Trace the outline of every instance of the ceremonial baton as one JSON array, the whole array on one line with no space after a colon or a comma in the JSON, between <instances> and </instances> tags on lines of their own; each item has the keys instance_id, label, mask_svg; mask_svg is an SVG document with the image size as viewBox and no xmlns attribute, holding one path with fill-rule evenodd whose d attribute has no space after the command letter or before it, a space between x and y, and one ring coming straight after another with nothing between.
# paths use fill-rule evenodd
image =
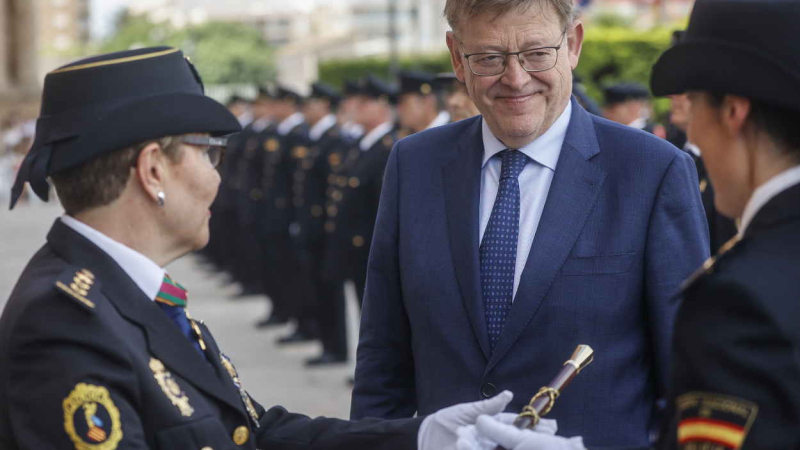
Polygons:
<instances>
[{"instance_id":1,"label":"ceremonial baton","mask_svg":"<svg viewBox=\"0 0 800 450\"><path fill-rule=\"evenodd\" d=\"M520 414L514 422L514 426L521 429L533 429L538 423L541 417L549 413L562 390L569 385L572 380L576 375L593 361L593 349L587 345L579 345L573 353L570 359L566 361L557 376L550 382L548 386L542 387L524 408ZM505 450L502 446L497 446L494 450Z\"/></svg>"}]
</instances>

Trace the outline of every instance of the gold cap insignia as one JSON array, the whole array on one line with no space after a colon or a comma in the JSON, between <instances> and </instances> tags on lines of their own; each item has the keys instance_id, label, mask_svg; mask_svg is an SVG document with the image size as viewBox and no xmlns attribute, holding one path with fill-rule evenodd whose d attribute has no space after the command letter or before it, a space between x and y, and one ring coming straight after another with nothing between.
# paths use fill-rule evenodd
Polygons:
<instances>
[{"instance_id":1,"label":"gold cap insignia","mask_svg":"<svg viewBox=\"0 0 800 450\"><path fill-rule=\"evenodd\" d=\"M64 421L65 430L74 444L77 450L112 450L116 449L123 436L120 419L120 414L106 387L79 383L63 401Z\"/></svg>"},{"instance_id":2,"label":"gold cap insignia","mask_svg":"<svg viewBox=\"0 0 800 450\"><path fill-rule=\"evenodd\" d=\"M432 92L432 88L430 84L426 83L423 83L420 88L420 91L423 95L427 95L431 93Z\"/></svg>"},{"instance_id":3,"label":"gold cap insignia","mask_svg":"<svg viewBox=\"0 0 800 450\"><path fill-rule=\"evenodd\" d=\"M161 361L155 358L151 358L149 366L152 371L157 382L164 393L174 406L178 408L182 416L187 417L191 417L194 412L194 410L189 403L188 397L180 387L177 382Z\"/></svg>"}]
</instances>

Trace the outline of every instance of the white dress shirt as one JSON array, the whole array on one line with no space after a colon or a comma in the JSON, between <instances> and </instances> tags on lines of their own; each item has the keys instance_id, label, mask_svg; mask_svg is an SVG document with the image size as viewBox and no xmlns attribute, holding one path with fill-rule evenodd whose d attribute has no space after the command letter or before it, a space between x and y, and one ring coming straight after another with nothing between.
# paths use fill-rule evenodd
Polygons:
<instances>
[{"instance_id":1,"label":"white dress shirt","mask_svg":"<svg viewBox=\"0 0 800 450\"><path fill-rule=\"evenodd\" d=\"M794 166L773 177L765 183L758 187L751 196L744 210L741 220L741 225L739 228L739 237L744 236L746 230L749 225L758 212L771 200L780 193L795 185L800 184L800 166Z\"/></svg>"},{"instance_id":2,"label":"white dress shirt","mask_svg":"<svg viewBox=\"0 0 800 450\"><path fill-rule=\"evenodd\" d=\"M376 142L382 138L392 130L393 126L393 122L385 122L372 130L365 135L360 141L359 146L362 151L368 151Z\"/></svg>"},{"instance_id":3,"label":"white dress shirt","mask_svg":"<svg viewBox=\"0 0 800 450\"><path fill-rule=\"evenodd\" d=\"M436 118L425 128L428 129L444 125L449 123L450 119L450 114L446 111L440 111Z\"/></svg>"},{"instance_id":4,"label":"white dress shirt","mask_svg":"<svg viewBox=\"0 0 800 450\"><path fill-rule=\"evenodd\" d=\"M304 122L304 117L301 112L297 112L284 119L277 127L277 131L281 136L285 136L293 129L297 126Z\"/></svg>"},{"instance_id":5,"label":"white dress shirt","mask_svg":"<svg viewBox=\"0 0 800 450\"><path fill-rule=\"evenodd\" d=\"M570 120L572 108L569 102L560 116L544 134L519 150L531 159L519 175L520 195L520 219L513 293L515 298L521 275L525 266L542 214ZM495 137L484 120L482 118L482 132L484 151L481 178L480 211L480 240L482 241L497 196L502 165L502 159L492 157L508 147Z\"/></svg>"},{"instance_id":6,"label":"white dress shirt","mask_svg":"<svg viewBox=\"0 0 800 450\"><path fill-rule=\"evenodd\" d=\"M328 131L332 127L336 124L336 118L333 114L329 114L321 119L309 129L309 137L312 141L316 141L320 139L324 133Z\"/></svg>"},{"instance_id":7,"label":"white dress shirt","mask_svg":"<svg viewBox=\"0 0 800 450\"><path fill-rule=\"evenodd\" d=\"M161 287L166 271L148 258L140 253L110 238L102 233L70 216L64 214L60 219L62 223L75 231L93 243L112 258L134 282L148 298L154 301Z\"/></svg>"}]
</instances>

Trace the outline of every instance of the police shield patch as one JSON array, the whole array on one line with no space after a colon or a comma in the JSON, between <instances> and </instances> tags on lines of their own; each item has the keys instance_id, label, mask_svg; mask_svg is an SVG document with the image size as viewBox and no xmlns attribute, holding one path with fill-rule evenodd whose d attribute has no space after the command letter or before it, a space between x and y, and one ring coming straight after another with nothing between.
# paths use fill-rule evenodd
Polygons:
<instances>
[{"instance_id":1,"label":"police shield patch","mask_svg":"<svg viewBox=\"0 0 800 450\"><path fill-rule=\"evenodd\" d=\"M63 402L65 431L73 442L77 450L115 450L122 438L122 432L119 411L113 402L108 391L105 387L79 383Z\"/></svg>"},{"instance_id":2,"label":"police shield patch","mask_svg":"<svg viewBox=\"0 0 800 450\"><path fill-rule=\"evenodd\" d=\"M676 403L679 418L677 433L679 448L686 450L698 450L739 449L744 442L758 412L758 406L753 402L733 397L718 394L702 392L691 392L678 397Z\"/></svg>"}]
</instances>

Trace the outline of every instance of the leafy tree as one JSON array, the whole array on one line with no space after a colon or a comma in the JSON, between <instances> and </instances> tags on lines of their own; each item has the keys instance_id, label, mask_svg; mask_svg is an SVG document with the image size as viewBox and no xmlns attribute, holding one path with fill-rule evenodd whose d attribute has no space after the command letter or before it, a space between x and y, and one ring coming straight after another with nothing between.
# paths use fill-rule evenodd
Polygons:
<instances>
[{"instance_id":1,"label":"leafy tree","mask_svg":"<svg viewBox=\"0 0 800 450\"><path fill-rule=\"evenodd\" d=\"M206 84L261 84L275 78L275 70L272 50L257 29L246 24L214 21L198 25L177 29L168 23L154 23L145 16L129 14L125 12L118 17L115 33L102 43L99 50L103 52L111 52L144 47L164 45L181 48L196 66Z\"/></svg>"}]
</instances>

